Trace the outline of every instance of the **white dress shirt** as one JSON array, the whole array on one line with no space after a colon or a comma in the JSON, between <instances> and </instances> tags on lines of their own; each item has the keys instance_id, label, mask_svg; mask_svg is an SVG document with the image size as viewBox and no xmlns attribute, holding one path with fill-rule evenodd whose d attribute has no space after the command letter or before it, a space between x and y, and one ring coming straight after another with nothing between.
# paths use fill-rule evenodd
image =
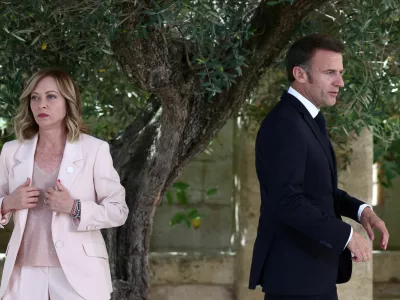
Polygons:
<instances>
[{"instance_id":1,"label":"white dress shirt","mask_svg":"<svg viewBox=\"0 0 400 300\"><path fill-rule=\"evenodd\" d=\"M320 110L310 101L294 89L295 88L290 87L288 91L288 93L292 95L302 103L313 118L315 118L319 112ZM366 207L370 207L372 209L371 205L365 204L361 204L359 208L358 213L358 220L360 221L361 216L362 212ZM345 248L346 248L353 235L353 229L351 226L351 230L349 238L345 246Z\"/></svg>"}]
</instances>

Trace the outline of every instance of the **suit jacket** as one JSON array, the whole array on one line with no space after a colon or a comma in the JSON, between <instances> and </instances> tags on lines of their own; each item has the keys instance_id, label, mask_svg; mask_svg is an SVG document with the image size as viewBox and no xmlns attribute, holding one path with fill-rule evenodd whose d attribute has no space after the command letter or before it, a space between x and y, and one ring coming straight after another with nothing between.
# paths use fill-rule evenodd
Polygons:
<instances>
[{"instance_id":1,"label":"suit jacket","mask_svg":"<svg viewBox=\"0 0 400 300\"><path fill-rule=\"evenodd\" d=\"M264 292L287 295L318 295L327 293L335 289L335 283L347 282L351 276L352 264L350 251L345 247L352 228L341 220L341 214L358 221L357 213L360 206L364 203L337 188L337 173L335 156L329 140L322 133L316 122L302 103L290 94L284 93L280 101L263 121L256 138L256 169L261 191L261 208L257 236L254 247L249 286L253 290L257 285L261 285Z\"/></svg>"},{"instance_id":2,"label":"suit jacket","mask_svg":"<svg viewBox=\"0 0 400 300\"><path fill-rule=\"evenodd\" d=\"M61 266L69 282L80 296L88 300L96 300L112 292L112 287L107 250L100 229L120 226L127 220L128 210L125 200L125 190L121 184L119 176L114 168L108 145L106 142L82 133L80 139L73 143L67 141L58 177L73 199L81 199L81 220L74 223L70 215L53 212L52 227L52 237ZM28 177L32 178L34 158L38 136L21 143L17 141L12 141L4 144L0 157L0 206L4 198L25 182ZM4 296L15 262L23 235L29 209L21 209L2 217L4 226L13 214L14 220L14 228L7 249L0 290L0 299Z\"/></svg>"}]
</instances>

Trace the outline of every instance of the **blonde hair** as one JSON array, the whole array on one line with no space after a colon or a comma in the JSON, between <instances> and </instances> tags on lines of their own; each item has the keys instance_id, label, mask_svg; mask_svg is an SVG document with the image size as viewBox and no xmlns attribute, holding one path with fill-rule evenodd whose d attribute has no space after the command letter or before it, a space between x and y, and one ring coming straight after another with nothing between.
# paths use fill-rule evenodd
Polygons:
<instances>
[{"instance_id":1,"label":"blonde hair","mask_svg":"<svg viewBox=\"0 0 400 300\"><path fill-rule=\"evenodd\" d=\"M81 133L88 133L87 125L84 122L81 115L82 111L82 103L79 89L71 76L63 70L52 68L38 71L27 81L20 97L20 104L17 110L17 113L14 119L14 130L17 138L21 141L33 138L39 132L39 127L34 118L30 106L30 100L31 94L40 80L46 77L52 77L56 82L58 88L61 94L66 99L66 116L65 118L67 133L69 141L74 142L79 138Z\"/></svg>"}]
</instances>

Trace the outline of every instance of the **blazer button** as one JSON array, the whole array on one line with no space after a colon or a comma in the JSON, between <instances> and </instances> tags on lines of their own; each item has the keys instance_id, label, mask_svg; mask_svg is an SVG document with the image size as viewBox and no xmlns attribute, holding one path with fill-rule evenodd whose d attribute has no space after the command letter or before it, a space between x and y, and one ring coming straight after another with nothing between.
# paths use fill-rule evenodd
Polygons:
<instances>
[{"instance_id":1,"label":"blazer button","mask_svg":"<svg viewBox=\"0 0 400 300\"><path fill-rule=\"evenodd\" d=\"M63 246L63 242L62 241L58 241L55 243L55 247L58 248L64 247Z\"/></svg>"}]
</instances>

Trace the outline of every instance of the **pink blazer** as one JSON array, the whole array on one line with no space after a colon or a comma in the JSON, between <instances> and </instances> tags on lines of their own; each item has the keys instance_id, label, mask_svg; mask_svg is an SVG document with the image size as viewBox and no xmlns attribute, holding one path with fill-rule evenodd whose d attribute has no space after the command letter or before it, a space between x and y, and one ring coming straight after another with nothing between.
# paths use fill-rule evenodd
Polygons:
<instances>
[{"instance_id":1,"label":"pink blazer","mask_svg":"<svg viewBox=\"0 0 400 300\"><path fill-rule=\"evenodd\" d=\"M114 227L123 225L127 218L128 210L125 200L125 190L120 183L120 178L113 165L108 143L82 133L79 140L73 143L67 141L58 177L73 198L81 200L81 217L80 222L73 222L70 215L53 212L52 229L53 242L62 268L69 282L80 296L88 300L97 300L112 292L112 286L107 251L100 229ZM28 178L32 177L37 140L37 136L22 143L14 140L3 145L0 157L0 206L6 195L10 194ZM12 214L14 218L14 229L6 251L6 259L1 280L0 299L4 296L16 259L26 224L28 209L22 209L1 217L1 225L7 224Z\"/></svg>"}]
</instances>

